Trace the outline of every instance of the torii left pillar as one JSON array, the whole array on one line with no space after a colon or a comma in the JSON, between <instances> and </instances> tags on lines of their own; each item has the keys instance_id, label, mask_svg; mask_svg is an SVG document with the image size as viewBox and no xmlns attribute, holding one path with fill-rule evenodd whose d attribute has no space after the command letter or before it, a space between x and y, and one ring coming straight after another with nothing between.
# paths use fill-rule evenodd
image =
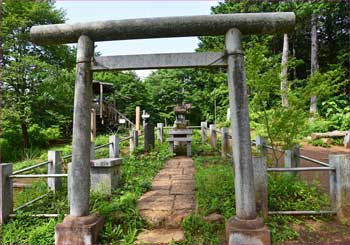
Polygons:
<instances>
[{"instance_id":1,"label":"torii left pillar","mask_svg":"<svg viewBox=\"0 0 350 245\"><path fill-rule=\"evenodd\" d=\"M62 223L57 225L55 231L55 244L96 244L99 230L103 227L103 218L96 214L90 214L89 210L90 180L90 132L91 128L90 119L91 104L92 98L92 83L91 60L94 54L94 42L87 36L83 35L78 38L77 53L77 72L75 85L73 125L72 162L68 177L69 186L70 214L66 216Z\"/></svg>"}]
</instances>

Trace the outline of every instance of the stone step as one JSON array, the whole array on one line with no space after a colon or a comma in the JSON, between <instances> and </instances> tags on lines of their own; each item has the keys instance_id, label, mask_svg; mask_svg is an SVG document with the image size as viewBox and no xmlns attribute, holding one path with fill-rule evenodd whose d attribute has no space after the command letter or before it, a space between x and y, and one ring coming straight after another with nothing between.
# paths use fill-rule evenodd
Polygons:
<instances>
[{"instance_id":1,"label":"stone step","mask_svg":"<svg viewBox=\"0 0 350 245\"><path fill-rule=\"evenodd\" d=\"M180 229L155 229L153 230L146 230L142 232L139 234L137 239L136 244L168 244L172 242L178 242L184 239L184 234L182 230Z\"/></svg>"}]
</instances>

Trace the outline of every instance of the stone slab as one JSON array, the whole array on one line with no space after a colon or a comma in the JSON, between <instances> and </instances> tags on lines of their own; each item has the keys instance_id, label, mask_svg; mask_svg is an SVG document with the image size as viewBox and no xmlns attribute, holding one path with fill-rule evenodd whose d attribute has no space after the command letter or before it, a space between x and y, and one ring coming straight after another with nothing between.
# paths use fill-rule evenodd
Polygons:
<instances>
[{"instance_id":1,"label":"stone slab","mask_svg":"<svg viewBox=\"0 0 350 245\"><path fill-rule=\"evenodd\" d=\"M87 244L85 245L92 244L98 244L98 235L103 226L103 222L104 220L102 216L95 214L90 214L92 215L82 217L66 216L62 223L58 224L55 229L55 244Z\"/></svg>"},{"instance_id":2,"label":"stone slab","mask_svg":"<svg viewBox=\"0 0 350 245\"><path fill-rule=\"evenodd\" d=\"M111 167L122 164L122 158L104 158L102 159L98 159L89 161L91 162L91 167Z\"/></svg>"},{"instance_id":3,"label":"stone slab","mask_svg":"<svg viewBox=\"0 0 350 245\"><path fill-rule=\"evenodd\" d=\"M154 229L156 230L145 231L139 234L138 238L136 243L139 244L139 243L148 244L168 244L174 242L179 242L185 238L183 231L180 229Z\"/></svg>"}]
</instances>

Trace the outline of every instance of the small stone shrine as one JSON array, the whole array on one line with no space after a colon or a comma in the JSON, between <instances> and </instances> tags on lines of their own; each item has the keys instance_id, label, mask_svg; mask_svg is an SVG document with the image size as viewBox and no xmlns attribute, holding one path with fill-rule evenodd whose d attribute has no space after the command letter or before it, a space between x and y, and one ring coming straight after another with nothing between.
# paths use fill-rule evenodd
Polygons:
<instances>
[{"instance_id":1,"label":"small stone shrine","mask_svg":"<svg viewBox=\"0 0 350 245\"><path fill-rule=\"evenodd\" d=\"M180 155L184 153L185 151L187 156L192 156L192 145L191 147L192 141L192 131L191 129L187 129L188 124L188 120L186 120L185 115L188 113L192 106L192 104L184 104L182 105L178 105L174 108L175 116L174 129L170 130L169 133L170 138L166 139L169 143L169 149L171 153L175 152Z\"/></svg>"}]
</instances>

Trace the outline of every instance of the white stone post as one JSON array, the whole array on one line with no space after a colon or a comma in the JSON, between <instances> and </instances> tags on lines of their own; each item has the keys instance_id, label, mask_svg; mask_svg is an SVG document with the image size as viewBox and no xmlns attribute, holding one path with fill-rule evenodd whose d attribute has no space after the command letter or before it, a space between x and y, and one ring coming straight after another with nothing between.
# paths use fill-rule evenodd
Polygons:
<instances>
[{"instance_id":1,"label":"white stone post","mask_svg":"<svg viewBox=\"0 0 350 245\"><path fill-rule=\"evenodd\" d=\"M207 135L206 137L207 122L201 122L201 133L202 143L206 143Z\"/></svg>"},{"instance_id":2,"label":"white stone post","mask_svg":"<svg viewBox=\"0 0 350 245\"><path fill-rule=\"evenodd\" d=\"M135 150L134 137L134 130L130 130L129 133L129 138L130 136L129 143L129 150L131 156L134 150Z\"/></svg>"},{"instance_id":3,"label":"white stone post","mask_svg":"<svg viewBox=\"0 0 350 245\"><path fill-rule=\"evenodd\" d=\"M329 163L331 168L332 167L336 169L330 173L330 192L332 203L332 208L336 210L338 220L342 223L347 224L345 225L350 225L350 154L339 154L335 155L331 154L329 157Z\"/></svg>"},{"instance_id":4,"label":"white stone post","mask_svg":"<svg viewBox=\"0 0 350 245\"><path fill-rule=\"evenodd\" d=\"M252 161L253 159L254 178L255 194L257 209L259 212L260 210L262 215L265 219L268 215L268 199L267 178L267 160L266 156L253 156Z\"/></svg>"},{"instance_id":5,"label":"white stone post","mask_svg":"<svg viewBox=\"0 0 350 245\"><path fill-rule=\"evenodd\" d=\"M12 164L8 163L1 163L0 166L0 224L3 224L5 221L13 211L13 188L12 181L13 180L8 177L12 174Z\"/></svg>"},{"instance_id":6,"label":"white stone post","mask_svg":"<svg viewBox=\"0 0 350 245\"><path fill-rule=\"evenodd\" d=\"M91 62L94 52L94 42L87 36L83 35L79 37L77 48L77 73L75 85L74 104L73 129L72 158L72 163L69 177L71 186L70 203L70 216L85 216L89 215L90 176L90 149L91 112L92 90L92 81Z\"/></svg>"},{"instance_id":7,"label":"white stone post","mask_svg":"<svg viewBox=\"0 0 350 245\"><path fill-rule=\"evenodd\" d=\"M61 152L59 151L48 151L48 162L49 160L48 167L48 174L61 174L62 172L62 165ZM49 190L54 191L54 192L60 190L62 187L62 182L61 178L48 178L47 181Z\"/></svg>"},{"instance_id":8,"label":"white stone post","mask_svg":"<svg viewBox=\"0 0 350 245\"><path fill-rule=\"evenodd\" d=\"M157 123L157 140L161 143L163 143L163 123Z\"/></svg>"},{"instance_id":9,"label":"white stone post","mask_svg":"<svg viewBox=\"0 0 350 245\"><path fill-rule=\"evenodd\" d=\"M216 128L214 124L212 124L209 126L210 138L210 144L212 149L215 150L216 148L217 137L216 132Z\"/></svg>"},{"instance_id":10,"label":"white stone post","mask_svg":"<svg viewBox=\"0 0 350 245\"><path fill-rule=\"evenodd\" d=\"M284 167L287 168L295 168L300 166L300 160L299 156L300 154L300 150L299 146L296 146L289 150L285 150L284 157ZM297 175L297 172L295 171L291 171L293 172L286 172L286 174L293 175L293 176Z\"/></svg>"},{"instance_id":11,"label":"white stone post","mask_svg":"<svg viewBox=\"0 0 350 245\"><path fill-rule=\"evenodd\" d=\"M225 40L228 67L227 68L230 110L232 134L232 146L234 165L235 183L236 215L226 222L226 233L229 244L271 244L270 232L261 219L257 217L254 181L254 175L251 150L250 128L247 89L244 64L244 57L241 42L241 33L237 28L232 28L226 33Z\"/></svg>"},{"instance_id":12,"label":"white stone post","mask_svg":"<svg viewBox=\"0 0 350 245\"><path fill-rule=\"evenodd\" d=\"M109 149L109 157L112 158L118 158L120 153L119 144L119 137L116 135L113 135L109 136L109 144L110 142Z\"/></svg>"},{"instance_id":13,"label":"white stone post","mask_svg":"<svg viewBox=\"0 0 350 245\"><path fill-rule=\"evenodd\" d=\"M221 127L221 156L225 158L227 157L227 155L229 147L229 141L228 132L228 128L223 127L222 129Z\"/></svg>"},{"instance_id":14,"label":"white stone post","mask_svg":"<svg viewBox=\"0 0 350 245\"><path fill-rule=\"evenodd\" d=\"M266 144L266 139L261 136L257 135L256 138L256 151L260 153L264 156L268 155L267 154L267 148L263 146Z\"/></svg>"}]
</instances>

